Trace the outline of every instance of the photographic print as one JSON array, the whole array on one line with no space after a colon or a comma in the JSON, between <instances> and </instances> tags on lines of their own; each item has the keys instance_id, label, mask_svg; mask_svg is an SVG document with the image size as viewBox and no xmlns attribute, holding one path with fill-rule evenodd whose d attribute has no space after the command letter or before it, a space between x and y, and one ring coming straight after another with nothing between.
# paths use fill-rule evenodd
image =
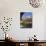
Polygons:
<instances>
[{"instance_id":1,"label":"photographic print","mask_svg":"<svg viewBox=\"0 0 46 46\"><path fill-rule=\"evenodd\" d=\"M20 28L32 28L32 12L20 12Z\"/></svg>"}]
</instances>

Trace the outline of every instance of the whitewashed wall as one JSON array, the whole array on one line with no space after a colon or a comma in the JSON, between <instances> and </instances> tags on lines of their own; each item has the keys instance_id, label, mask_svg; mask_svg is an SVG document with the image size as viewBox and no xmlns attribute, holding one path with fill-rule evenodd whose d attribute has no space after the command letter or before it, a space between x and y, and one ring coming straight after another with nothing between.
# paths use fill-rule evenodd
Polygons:
<instances>
[{"instance_id":1,"label":"whitewashed wall","mask_svg":"<svg viewBox=\"0 0 46 46\"><path fill-rule=\"evenodd\" d=\"M30 5L28 0L0 0L0 20L2 16L3 18L4 16L8 17L12 17L13 18L12 22L13 20L12 25L10 31L7 32L11 35L13 36L10 36L17 40L28 40L30 38L28 37L32 37L35 33L37 35L37 39L42 40L44 40L46 36L45 33L46 35L45 30L46 30L45 27L45 20L46 22L45 17L46 13L44 12L46 12L46 8L41 7L39 8L32 8ZM28 11L33 13L33 19L32 17L33 21L32 19L33 23L33 27L30 29L21 29L20 26L20 12L28 12ZM1 36L4 36L2 35L2 31L0 31L0 36L1 34L0 39L4 38L3 39L5 38Z\"/></svg>"}]
</instances>

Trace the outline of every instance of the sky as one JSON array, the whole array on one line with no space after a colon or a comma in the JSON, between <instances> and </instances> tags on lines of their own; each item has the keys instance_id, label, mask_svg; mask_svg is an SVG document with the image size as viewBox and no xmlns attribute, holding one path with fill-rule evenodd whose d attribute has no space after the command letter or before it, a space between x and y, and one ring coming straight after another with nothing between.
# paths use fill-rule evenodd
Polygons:
<instances>
[{"instance_id":1,"label":"sky","mask_svg":"<svg viewBox=\"0 0 46 46\"><path fill-rule=\"evenodd\" d=\"M23 16L32 16L32 12L24 12Z\"/></svg>"},{"instance_id":2,"label":"sky","mask_svg":"<svg viewBox=\"0 0 46 46\"><path fill-rule=\"evenodd\" d=\"M32 12L24 12L23 16L22 17L23 20L27 19L32 17Z\"/></svg>"}]
</instances>

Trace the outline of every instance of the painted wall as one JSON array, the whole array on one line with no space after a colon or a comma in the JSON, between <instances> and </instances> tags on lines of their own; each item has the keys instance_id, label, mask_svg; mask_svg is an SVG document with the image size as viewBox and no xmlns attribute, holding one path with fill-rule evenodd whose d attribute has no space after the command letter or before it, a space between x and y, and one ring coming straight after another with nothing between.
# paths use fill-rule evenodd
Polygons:
<instances>
[{"instance_id":1,"label":"painted wall","mask_svg":"<svg viewBox=\"0 0 46 46\"><path fill-rule=\"evenodd\" d=\"M46 13L44 12L46 12L46 8L42 7L38 8L32 8L30 5L28 0L0 0L0 19L4 17L4 16L8 17L12 17L13 18L12 22L13 20L12 25L10 29L10 31L8 31L8 35L9 33L11 38L12 36L13 39L20 40L28 40L30 38L28 37L32 37L35 33L37 35L37 39L42 40L46 39L45 38L45 33L46 35L45 30L46 30L45 27L45 20L46 22L45 17ZM33 19L32 17L33 21L33 27L30 29L21 29L20 26L20 12L28 12L28 11L33 13ZM4 37L2 37L4 34L1 30L0 32L0 36L1 34L0 38L1 40L3 38L4 40ZM43 4L43 6L44 6L44 5ZM3 33L3 35L2 34Z\"/></svg>"}]
</instances>

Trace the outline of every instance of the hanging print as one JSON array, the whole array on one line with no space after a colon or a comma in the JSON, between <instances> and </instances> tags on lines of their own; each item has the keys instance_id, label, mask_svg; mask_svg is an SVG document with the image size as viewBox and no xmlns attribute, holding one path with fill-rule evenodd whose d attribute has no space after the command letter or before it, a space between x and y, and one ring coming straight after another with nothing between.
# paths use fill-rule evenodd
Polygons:
<instances>
[{"instance_id":1,"label":"hanging print","mask_svg":"<svg viewBox=\"0 0 46 46\"><path fill-rule=\"evenodd\" d=\"M23 28L32 28L32 12L20 12L20 27Z\"/></svg>"}]
</instances>

